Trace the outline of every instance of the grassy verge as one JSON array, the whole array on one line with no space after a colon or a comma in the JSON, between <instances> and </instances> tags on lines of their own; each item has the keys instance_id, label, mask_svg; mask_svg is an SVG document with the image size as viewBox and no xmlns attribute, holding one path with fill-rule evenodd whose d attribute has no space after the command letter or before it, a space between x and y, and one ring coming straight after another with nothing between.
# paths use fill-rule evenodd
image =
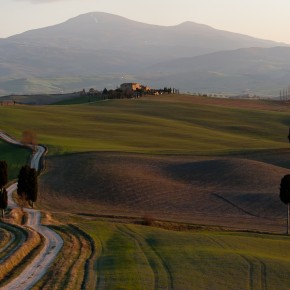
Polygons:
<instances>
[{"instance_id":1,"label":"grassy verge","mask_svg":"<svg viewBox=\"0 0 290 290\"><path fill-rule=\"evenodd\" d=\"M27 232L22 228L14 225L2 224L1 222L0 226L7 231L10 235L10 239L3 250L4 251L0 251L0 259L1 263L10 258L10 256L20 248L22 243L27 239Z\"/></svg>"},{"instance_id":2,"label":"grassy verge","mask_svg":"<svg viewBox=\"0 0 290 290\"><path fill-rule=\"evenodd\" d=\"M27 239L16 251L9 255L9 259L7 259L1 263L0 268L0 277L1 285L5 284L18 275L18 274L25 266L25 264L30 262L30 258L31 260L41 248L41 238L39 234L32 230L28 230L28 234Z\"/></svg>"},{"instance_id":3,"label":"grassy verge","mask_svg":"<svg viewBox=\"0 0 290 290\"><path fill-rule=\"evenodd\" d=\"M41 280L33 289L92 289L88 280L86 272L86 264L89 263L89 259L92 254L93 250L89 237L83 232L77 228L71 225L64 225L60 226L50 226L50 228L56 231L64 239L64 245L59 254L56 260Z\"/></svg>"},{"instance_id":4,"label":"grassy verge","mask_svg":"<svg viewBox=\"0 0 290 290\"><path fill-rule=\"evenodd\" d=\"M0 225L0 258L1 260L1 256L2 250L10 241L12 237L10 232L6 230L3 228L1 228L1 223Z\"/></svg>"}]
</instances>

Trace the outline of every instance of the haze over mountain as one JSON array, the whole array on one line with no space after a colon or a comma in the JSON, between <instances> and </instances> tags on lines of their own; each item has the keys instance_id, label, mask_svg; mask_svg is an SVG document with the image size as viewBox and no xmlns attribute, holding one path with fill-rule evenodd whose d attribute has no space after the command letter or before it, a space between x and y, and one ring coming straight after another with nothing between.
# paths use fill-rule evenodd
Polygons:
<instances>
[{"instance_id":1,"label":"haze over mountain","mask_svg":"<svg viewBox=\"0 0 290 290\"><path fill-rule=\"evenodd\" d=\"M258 39L248 36L214 29L208 26L191 22L185 22L176 26L160 26L141 23L118 16L97 12L81 15L58 25L30 31L4 39L0 39L0 93L58 92L80 89L84 87L109 86L114 87L124 80L145 82L149 85L178 87L182 90L193 90L193 83L195 88L202 88L206 90L213 73L219 75L225 75L244 77L245 71L255 74L253 58L259 58L259 68L263 74L277 72L281 74L284 69L288 72L289 62L283 64L277 60L280 52L274 50L268 51L267 48L285 45L277 42ZM244 89L248 89L247 82L240 81L236 81L242 85L235 89L232 83L228 85L221 85L218 78L208 87L211 91L218 90L238 92ZM255 55L248 50L230 51L250 47L258 47L266 49L255 50ZM228 83L229 79L223 77L222 82ZM209 54L219 51L224 51L217 54ZM242 65L242 70L235 66ZM288 52L283 55L288 58ZM255 90L255 86L248 88Z\"/></svg>"},{"instance_id":2,"label":"haze over mountain","mask_svg":"<svg viewBox=\"0 0 290 290\"><path fill-rule=\"evenodd\" d=\"M159 82L163 79L172 83L177 82L179 86L188 88L188 90L199 92L224 92L228 91L235 92L246 92L255 89L259 92L264 94L271 93L278 95L280 91L276 88L283 88L289 83L290 77L290 47L259 48L255 47L253 48L246 48L230 51L222 51L200 56L177 59L152 66L151 69L145 69L149 79L154 74ZM190 88L188 84L191 84Z\"/></svg>"}]
</instances>

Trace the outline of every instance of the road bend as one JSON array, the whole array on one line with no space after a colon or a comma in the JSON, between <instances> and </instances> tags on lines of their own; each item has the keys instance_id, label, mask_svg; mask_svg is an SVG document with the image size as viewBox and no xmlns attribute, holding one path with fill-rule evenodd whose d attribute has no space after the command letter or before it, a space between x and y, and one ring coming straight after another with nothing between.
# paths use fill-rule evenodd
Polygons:
<instances>
[{"instance_id":1,"label":"road bend","mask_svg":"<svg viewBox=\"0 0 290 290\"><path fill-rule=\"evenodd\" d=\"M63 245L63 240L57 233L45 226L41 225L41 213L39 210L29 209L25 209L27 216L27 221L26 226L31 228L43 236L44 240L44 246L42 249L30 264L14 279L0 289L5 290L18 289L24 290L32 288L44 275L57 256ZM45 151L45 148L41 146L37 146L31 160L31 167L38 170L40 165L40 160ZM8 194L8 207L13 208L18 207L16 203L13 201L12 194L17 188L17 183L13 183L7 190ZM0 138L7 142L18 145L24 145L3 132L0 132Z\"/></svg>"}]
</instances>

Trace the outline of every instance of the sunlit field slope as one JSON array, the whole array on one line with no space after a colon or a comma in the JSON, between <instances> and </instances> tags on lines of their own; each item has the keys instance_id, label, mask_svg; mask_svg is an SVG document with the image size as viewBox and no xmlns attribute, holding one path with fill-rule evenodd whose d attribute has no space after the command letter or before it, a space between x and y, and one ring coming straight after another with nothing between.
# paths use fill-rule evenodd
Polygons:
<instances>
[{"instance_id":1,"label":"sunlit field slope","mask_svg":"<svg viewBox=\"0 0 290 290\"><path fill-rule=\"evenodd\" d=\"M290 242L288 238L282 236L262 235L243 233L203 232L176 232L141 226L87 221L78 225L92 236L96 244L97 258L91 269L97 276L97 288L108 289L211 289L219 290L258 289L276 290L277 289L290 289L290 282L288 278L290 274L289 251Z\"/></svg>"},{"instance_id":2,"label":"sunlit field slope","mask_svg":"<svg viewBox=\"0 0 290 290\"><path fill-rule=\"evenodd\" d=\"M60 154L72 152L99 151L117 151L162 154L225 154L262 149L279 148L287 148L288 125L290 124L290 112L287 107L278 106L254 101L246 106L241 105L233 100L228 103L219 103L213 99L204 99L192 96L173 96L135 100L114 100L94 103L89 105L57 106L23 106L1 107L0 127L19 138L22 131L26 129L34 130L38 136L39 142L48 145L51 154Z\"/></svg>"}]
</instances>

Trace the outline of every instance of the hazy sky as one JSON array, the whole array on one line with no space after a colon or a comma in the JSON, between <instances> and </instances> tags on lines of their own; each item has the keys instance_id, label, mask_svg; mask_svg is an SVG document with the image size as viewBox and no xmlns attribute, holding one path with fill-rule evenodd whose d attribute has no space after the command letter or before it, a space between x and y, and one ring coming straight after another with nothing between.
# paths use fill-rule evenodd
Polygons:
<instances>
[{"instance_id":1,"label":"hazy sky","mask_svg":"<svg viewBox=\"0 0 290 290\"><path fill-rule=\"evenodd\" d=\"M0 37L5 37L28 30L63 22L68 19L83 13L97 11L106 12L123 16L127 18L147 23L166 25L174 25L186 21L192 21L212 26L215 28L251 35L256 37L290 43L290 35L289 31L290 25L290 0L0 0Z\"/></svg>"}]
</instances>

